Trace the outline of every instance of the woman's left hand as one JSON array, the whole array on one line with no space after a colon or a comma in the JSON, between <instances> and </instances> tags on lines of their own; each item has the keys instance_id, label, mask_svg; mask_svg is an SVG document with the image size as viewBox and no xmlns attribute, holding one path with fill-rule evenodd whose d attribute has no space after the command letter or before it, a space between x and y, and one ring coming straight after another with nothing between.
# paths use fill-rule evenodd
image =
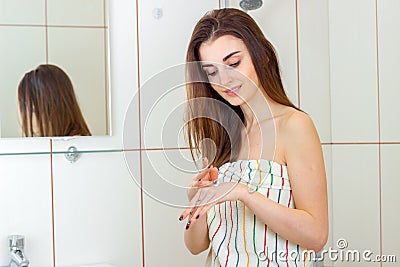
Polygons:
<instances>
[{"instance_id":1,"label":"woman's left hand","mask_svg":"<svg viewBox=\"0 0 400 267\"><path fill-rule=\"evenodd\" d=\"M193 196L189 204L189 208L185 209L181 216L182 220L186 218L189 214L193 215L188 223L189 227L198 219L202 216L212 207L217 204L222 203L228 201L235 201L239 199L240 193L243 186L242 184L233 182L227 182L216 185L213 184L201 187L192 187Z\"/></svg>"}]
</instances>

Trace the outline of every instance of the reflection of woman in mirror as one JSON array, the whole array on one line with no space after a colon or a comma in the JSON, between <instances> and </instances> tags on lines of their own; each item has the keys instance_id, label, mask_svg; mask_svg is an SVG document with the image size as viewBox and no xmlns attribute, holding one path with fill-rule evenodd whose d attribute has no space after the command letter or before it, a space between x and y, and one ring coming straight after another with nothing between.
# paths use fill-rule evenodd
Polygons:
<instances>
[{"instance_id":1,"label":"reflection of woman in mirror","mask_svg":"<svg viewBox=\"0 0 400 267\"><path fill-rule=\"evenodd\" d=\"M18 102L22 131L25 137L40 136L87 136L91 134L84 119L77 101L71 81L67 74L60 68L54 65L44 64L39 66L35 69L25 74L18 86Z\"/></svg>"},{"instance_id":2,"label":"reflection of woman in mirror","mask_svg":"<svg viewBox=\"0 0 400 267\"><path fill-rule=\"evenodd\" d=\"M188 74L206 77L204 82L194 82L187 85L188 105L188 138L191 150L199 151L203 156L203 170L193 178L188 191L190 206L182 214L179 220L188 219L184 236L186 247L195 255L210 248L209 254L210 266L311 266L312 262L306 258L308 250L319 251L325 246L328 234L328 220L326 178L321 144L315 127L310 117L291 103L285 93L281 79L278 61L273 46L265 37L256 23L248 14L237 9L227 8L213 11L205 15L194 28L187 52L187 62L194 62L200 74ZM215 114L222 110L215 101L230 107L232 115L225 111ZM244 124L240 129L233 120L234 114ZM207 146L201 140L212 140L215 146ZM214 118L220 118L226 125L218 125ZM206 118L204 114L212 115L213 119ZM200 98L207 100L193 101Z\"/></svg>"}]
</instances>

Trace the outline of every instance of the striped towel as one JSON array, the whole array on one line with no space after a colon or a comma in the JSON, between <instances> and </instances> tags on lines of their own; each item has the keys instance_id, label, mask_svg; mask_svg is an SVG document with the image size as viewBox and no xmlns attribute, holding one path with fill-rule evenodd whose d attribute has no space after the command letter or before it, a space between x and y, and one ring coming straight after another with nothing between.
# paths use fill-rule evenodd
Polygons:
<instances>
[{"instance_id":1,"label":"striped towel","mask_svg":"<svg viewBox=\"0 0 400 267\"><path fill-rule=\"evenodd\" d=\"M209 255L210 266L262 266L273 267L277 266L284 267L307 267L312 265L308 251L296 244L284 239L276 233L272 231L262 222L240 201L225 202L216 205L208 211L207 220L211 245L211 252ZM287 167L273 161L265 160L241 160L226 163L219 168L218 182L239 182L247 185L250 190L258 191L260 193L280 204L291 208L295 207L292 197L292 193L288 176Z\"/></svg>"}]
</instances>

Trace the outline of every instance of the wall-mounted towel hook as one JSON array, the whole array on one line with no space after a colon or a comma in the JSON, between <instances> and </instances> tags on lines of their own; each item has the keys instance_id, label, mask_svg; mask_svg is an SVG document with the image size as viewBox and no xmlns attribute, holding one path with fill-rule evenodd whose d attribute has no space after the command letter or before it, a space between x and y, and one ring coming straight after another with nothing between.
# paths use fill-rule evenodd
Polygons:
<instances>
[{"instance_id":1,"label":"wall-mounted towel hook","mask_svg":"<svg viewBox=\"0 0 400 267\"><path fill-rule=\"evenodd\" d=\"M77 152L79 151L77 149L75 146L70 146L67 151L69 152L65 154L65 158L71 163L73 163L75 162L80 158L81 154Z\"/></svg>"}]
</instances>

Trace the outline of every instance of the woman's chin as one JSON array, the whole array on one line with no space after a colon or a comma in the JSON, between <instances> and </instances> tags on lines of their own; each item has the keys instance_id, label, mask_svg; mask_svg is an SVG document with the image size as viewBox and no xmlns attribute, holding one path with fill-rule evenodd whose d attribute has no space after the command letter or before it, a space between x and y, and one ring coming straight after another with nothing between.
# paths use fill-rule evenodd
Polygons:
<instances>
[{"instance_id":1,"label":"woman's chin","mask_svg":"<svg viewBox=\"0 0 400 267\"><path fill-rule=\"evenodd\" d=\"M227 99L228 102L233 106L239 106L243 104L244 102L241 98L237 97L234 99Z\"/></svg>"}]
</instances>

